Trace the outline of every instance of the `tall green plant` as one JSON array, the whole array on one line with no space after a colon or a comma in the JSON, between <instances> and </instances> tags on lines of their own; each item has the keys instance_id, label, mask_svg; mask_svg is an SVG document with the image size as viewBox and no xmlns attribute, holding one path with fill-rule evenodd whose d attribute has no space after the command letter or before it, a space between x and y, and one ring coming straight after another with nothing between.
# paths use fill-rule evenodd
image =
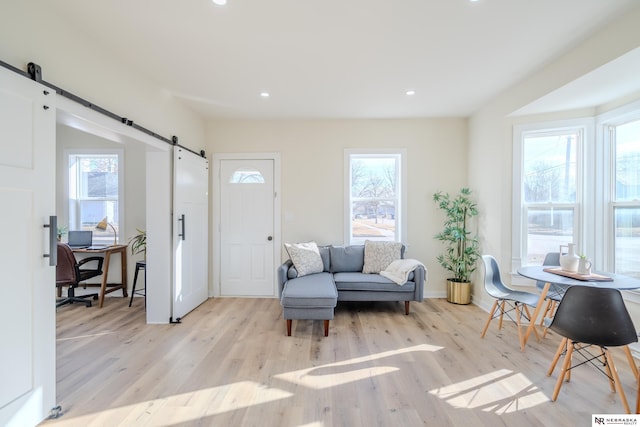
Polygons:
<instances>
[{"instance_id":1,"label":"tall green plant","mask_svg":"<svg viewBox=\"0 0 640 427\"><path fill-rule=\"evenodd\" d=\"M468 226L468 220L478 215L476 205L471 199L471 191L467 188L462 188L457 196L453 197L444 192L438 192L434 194L433 199L440 209L445 213L446 217L443 230L433 237L446 244L445 252L437 257L439 264L455 276L449 280L460 282L468 282L472 273L476 268L476 263L480 256L479 242L476 235L472 236Z\"/></svg>"}]
</instances>

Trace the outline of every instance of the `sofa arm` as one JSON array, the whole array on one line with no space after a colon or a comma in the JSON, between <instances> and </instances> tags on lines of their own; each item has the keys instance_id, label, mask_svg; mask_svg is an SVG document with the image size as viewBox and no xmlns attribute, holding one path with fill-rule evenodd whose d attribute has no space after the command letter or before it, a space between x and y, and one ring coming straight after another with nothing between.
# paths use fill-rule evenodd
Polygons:
<instances>
[{"instance_id":1,"label":"sofa arm","mask_svg":"<svg viewBox=\"0 0 640 427\"><path fill-rule=\"evenodd\" d=\"M414 271L414 279L415 285L414 300L417 301L422 302L424 298L424 286L426 278L426 270L424 266L418 266Z\"/></svg>"},{"instance_id":2,"label":"sofa arm","mask_svg":"<svg viewBox=\"0 0 640 427\"><path fill-rule=\"evenodd\" d=\"M291 260L287 260L286 262L279 266L277 270L278 290L278 295L280 299L282 297L282 293L284 286L288 279L288 270L293 264Z\"/></svg>"}]
</instances>

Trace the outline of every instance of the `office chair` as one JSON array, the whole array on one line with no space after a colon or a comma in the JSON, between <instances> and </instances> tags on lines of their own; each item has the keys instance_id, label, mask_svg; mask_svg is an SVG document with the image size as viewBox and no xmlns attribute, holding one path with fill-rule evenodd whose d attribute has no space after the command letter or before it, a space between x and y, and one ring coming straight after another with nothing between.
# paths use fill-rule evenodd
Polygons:
<instances>
[{"instance_id":1,"label":"office chair","mask_svg":"<svg viewBox=\"0 0 640 427\"><path fill-rule=\"evenodd\" d=\"M514 290L505 285L501 278L498 265L494 257L490 255L482 255L484 266L484 283L485 291L491 296L496 299L490 312L480 338L484 338L490 323L494 318L499 317L499 322L498 329L502 328L504 314L517 325L519 339L521 351L524 351L525 345L524 337L522 331L521 319L524 314L527 320L531 318L528 307L535 308L539 300L539 296L533 293ZM515 311L515 319L508 313ZM537 330L533 329L537 339L539 340Z\"/></svg>"},{"instance_id":2,"label":"office chair","mask_svg":"<svg viewBox=\"0 0 640 427\"><path fill-rule=\"evenodd\" d=\"M61 298L56 301L56 307L77 302L83 302L87 307L91 307L91 296L94 300L98 299L98 293L79 296L75 296L75 289L84 281L88 279L102 274L102 266L104 259L101 257L90 257L77 261L71 248L66 243L57 243L56 286L60 289L64 286L68 286L68 294L66 298ZM81 268L80 267L90 262L97 262L97 266L95 269Z\"/></svg>"},{"instance_id":3,"label":"office chair","mask_svg":"<svg viewBox=\"0 0 640 427\"><path fill-rule=\"evenodd\" d=\"M585 363L590 363L608 377L612 391L619 393L625 410L630 413L629 405L620 382L618 374L608 348L627 345L638 341L636 330L625 305L620 291L612 288L602 288L578 285L569 287L559 305L549 328L563 337L547 374L551 375L561 355L565 353L565 359L552 396L552 401L556 400L563 382L570 380L570 370ZM584 359L572 366L572 358L575 353L579 354ZM589 350L593 346L598 347L598 354L592 354Z\"/></svg>"}]
</instances>

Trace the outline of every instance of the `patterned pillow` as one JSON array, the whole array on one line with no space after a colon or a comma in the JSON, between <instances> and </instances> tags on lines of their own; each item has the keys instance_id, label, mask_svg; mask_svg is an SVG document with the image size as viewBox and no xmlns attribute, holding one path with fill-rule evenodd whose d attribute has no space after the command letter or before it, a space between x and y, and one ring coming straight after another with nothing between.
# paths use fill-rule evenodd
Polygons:
<instances>
[{"instance_id":1,"label":"patterned pillow","mask_svg":"<svg viewBox=\"0 0 640 427\"><path fill-rule=\"evenodd\" d=\"M386 269L394 260L401 259L401 253L402 243L398 242L378 242L366 240L364 247L364 264L362 272L365 273L378 273Z\"/></svg>"},{"instance_id":2,"label":"patterned pillow","mask_svg":"<svg viewBox=\"0 0 640 427\"><path fill-rule=\"evenodd\" d=\"M285 243L285 247L298 273L298 277L304 276L309 274L322 272L324 266L317 244L314 242L309 242L307 243Z\"/></svg>"}]
</instances>

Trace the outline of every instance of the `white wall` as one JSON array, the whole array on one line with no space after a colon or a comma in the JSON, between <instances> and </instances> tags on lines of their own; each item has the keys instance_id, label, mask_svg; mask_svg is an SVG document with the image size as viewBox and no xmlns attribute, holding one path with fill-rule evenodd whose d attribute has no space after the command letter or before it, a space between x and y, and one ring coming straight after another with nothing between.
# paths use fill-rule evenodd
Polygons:
<instances>
[{"instance_id":1,"label":"white wall","mask_svg":"<svg viewBox=\"0 0 640 427\"><path fill-rule=\"evenodd\" d=\"M152 74L137 75L124 63L118 62L117 52L108 51L89 35L77 29L75 22L69 22L55 11L55 2L44 2L28 0L3 0L0 9L0 60L26 72L28 62L34 62L41 66L44 80L51 83L114 113L134 121L140 125L170 139L172 135L177 135L181 144L198 152L204 145L204 123L201 118L153 83Z\"/></svg>"},{"instance_id":2,"label":"white wall","mask_svg":"<svg viewBox=\"0 0 640 427\"><path fill-rule=\"evenodd\" d=\"M640 32L637 27L640 20L640 6L593 36L543 69L533 74L529 78L498 96L470 118L469 127L469 179L479 198L482 250L495 256L504 271L503 278L509 283L513 280L509 273L512 255L511 244L512 170L512 138L513 126L519 123L589 116L615 106L621 102L614 102L606 106L595 105L578 111L569 111L540 115L536 117L508 117L508 115L550 92L559 88L630 51L640 46ZM474 302L488 308L492 302L483 289L477 273L474 288Z\"/></svg>"},{"instance_id":3,"label":"white wall","mask_svg":"<svg viewBox=\"0 0 640 427\"><path fill-rule=\"evenodd\" d=\"M445 292L445 271L434 261L442 247L432 237L440 229L443 218L432 201L433 193L440 190L456 192L467 183L467 120L458 118L436 119L374 120L282 120L260 121L230 120L208 122L206 133L208 142L207 153L277 152L281 154L282 181L282 243L314 240L321 244L342 244L344 225L344 184L343 157L345 148L406 148L408 175L407 256L424 262L429 272L429 280L425 288L426 295L444 296Z\"/></svg>"}]
</instances>

